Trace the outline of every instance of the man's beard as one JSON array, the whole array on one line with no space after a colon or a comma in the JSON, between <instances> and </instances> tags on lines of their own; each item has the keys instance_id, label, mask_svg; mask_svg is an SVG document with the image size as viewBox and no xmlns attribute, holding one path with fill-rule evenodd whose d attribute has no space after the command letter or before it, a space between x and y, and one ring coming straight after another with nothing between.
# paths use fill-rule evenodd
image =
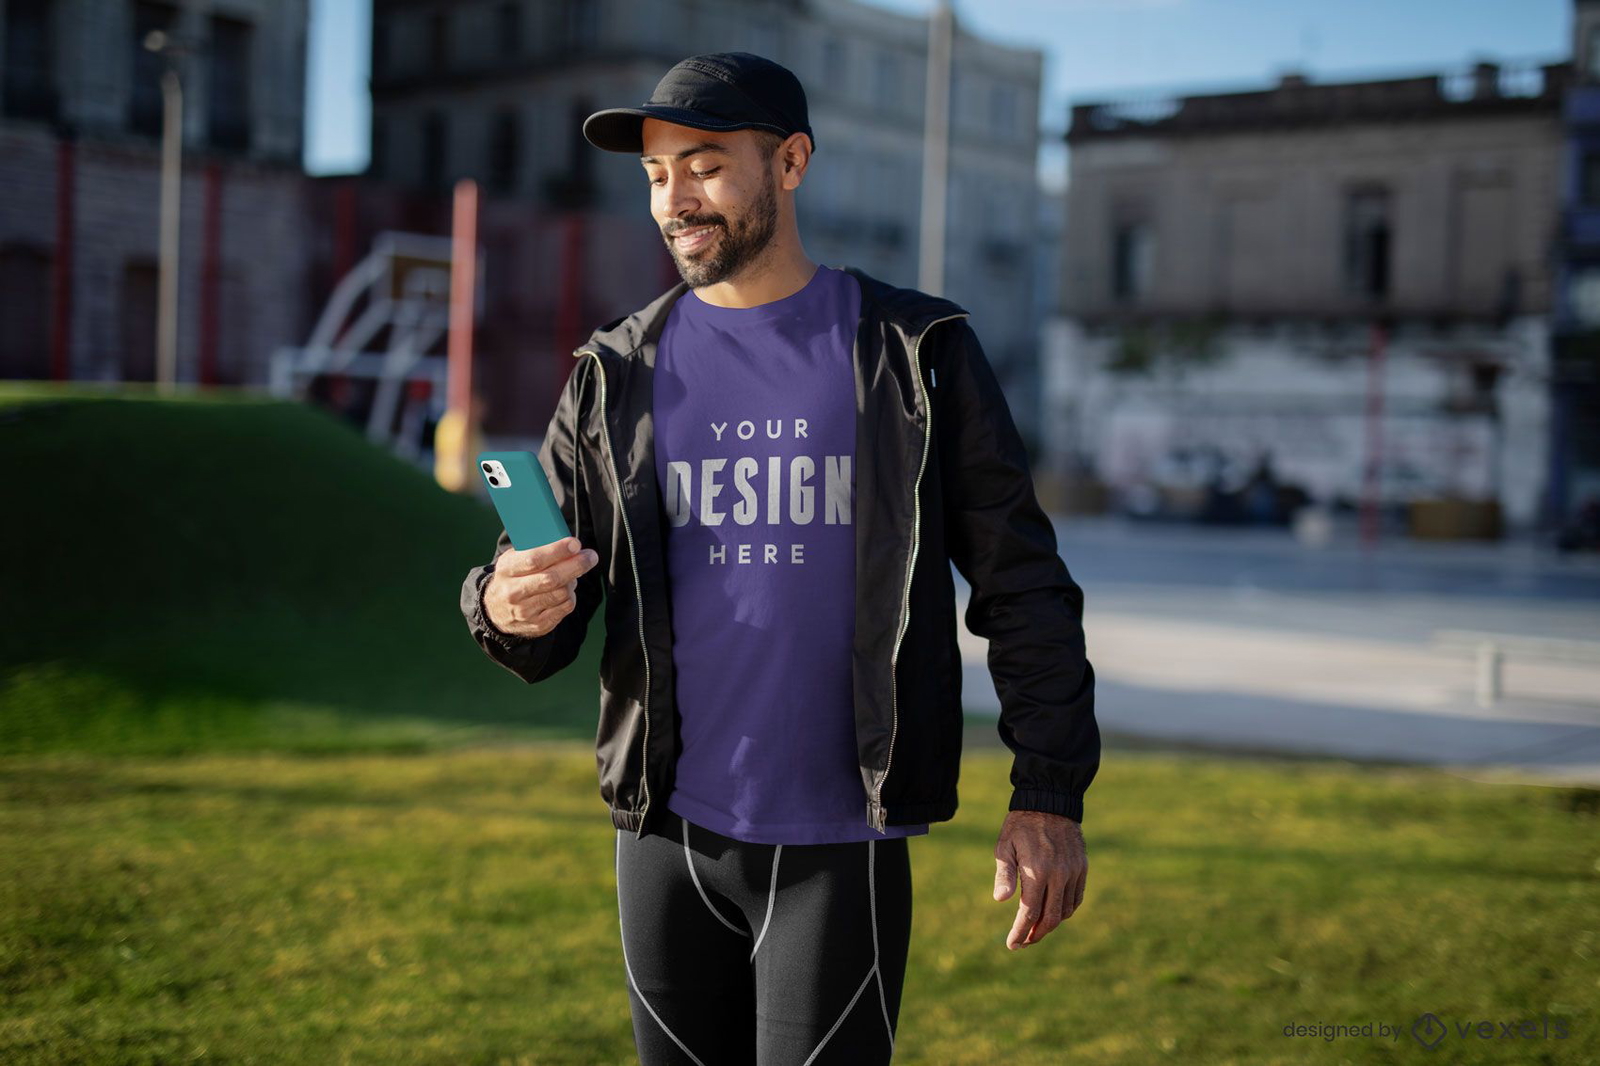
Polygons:
<instances>
[{"instance_id":1,"label":"man's beard","mask_svg":"<svg viewBox=\"0 0 1600 1066\"><path fill-rule=\"evenodd\" d=\"M736 227L730 227L721 216L709 216L680 220L679 230L710 224L720 227L710 238L711 246L696 253L680 254L673 236L667 236L668 249L681 276L692 288L700 288L722 282L735 276L757 258L773 239L777 225L777 202L771 183L764 182L760 196Z\"/></svg>"}]
</instances>

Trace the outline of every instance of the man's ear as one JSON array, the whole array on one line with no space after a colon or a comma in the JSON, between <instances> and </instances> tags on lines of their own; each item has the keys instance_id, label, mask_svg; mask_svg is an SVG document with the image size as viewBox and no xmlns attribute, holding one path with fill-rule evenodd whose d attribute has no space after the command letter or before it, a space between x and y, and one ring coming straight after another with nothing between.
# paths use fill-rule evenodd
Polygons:
<instances>
[{"instance_id":1,"label":"man's ear","mask_svg":"<svg viewBox=\"0 0 1600 1066\"><path fill-rule=\"evenodd\" d=\"M801 181L807 161L807 150L808 140L805 134L798 133L791 136L788 142L780 148L780 154L783 160L783 188L788 189L797 188ZM787 176L792 173L796 175L792 185Z\"/></svg>"}]
</instances>

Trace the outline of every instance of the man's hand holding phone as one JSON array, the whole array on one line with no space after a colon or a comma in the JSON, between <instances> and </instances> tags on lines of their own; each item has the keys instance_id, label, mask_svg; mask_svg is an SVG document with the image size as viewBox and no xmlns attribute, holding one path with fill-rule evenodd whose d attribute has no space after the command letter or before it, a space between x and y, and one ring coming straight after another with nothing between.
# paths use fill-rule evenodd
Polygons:
<instances>
[{"instance_id":1,"label":"man's hand holding phone","mask_svg":"<svg viewBox=\"0 0 1600 1066\"><path fill-rule=\"evenodd\" d=\"M484 608L490 622L504 634L533 638L548 635L576 606L577 579L598 563L598 554L592 549L582 549L577 537L568 537L551 543L524 550L508 549L498 557L483 596Z\"/></svg>"}]
</instances>

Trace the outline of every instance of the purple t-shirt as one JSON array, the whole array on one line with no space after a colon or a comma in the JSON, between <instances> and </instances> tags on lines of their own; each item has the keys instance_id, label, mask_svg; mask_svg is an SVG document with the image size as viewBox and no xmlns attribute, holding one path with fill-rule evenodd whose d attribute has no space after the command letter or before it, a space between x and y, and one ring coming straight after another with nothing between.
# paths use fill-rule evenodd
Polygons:
<instances>
[{"instance_id":1,"label":"purple t-shirt","mask_svg":"<svg viewBox=\"0 0 1600 1066\"><path fill-rule=\"evenodd\" d=\"M750 308L715 307L689 289L673 306L659 341L653 386L656 475L668 521L665 536L673 621L673 650L682 744L668 808L696 825L748 842L797 844L860 841L881 836L867 824L865 792L857 765L851 662L854 628L855 391L852 352L860 310L860 287L850 273L819 265L807 285L787 297ZM888 827L889 838L926 833L925 825Z\"/></svg>"}]
</instances>

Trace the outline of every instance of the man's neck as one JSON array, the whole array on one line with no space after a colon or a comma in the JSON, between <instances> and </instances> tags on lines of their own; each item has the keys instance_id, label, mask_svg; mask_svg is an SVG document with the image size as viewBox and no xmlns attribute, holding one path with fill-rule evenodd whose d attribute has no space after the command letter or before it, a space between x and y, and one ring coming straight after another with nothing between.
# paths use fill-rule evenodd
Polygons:
<instances>
[{"instance_id":1,"label":"man's neck","mask_svg":"<svg viewBox=\"0 0 1600 1066\"><path fill-rule=\"evenodd\" d=\"M736 308L749 308L782 299L803 289L812 279L819 266L801 251L798 256L759 270L743 272L739 277L715 284L695 289L695 294L706 303L721 307Z\"/></svg>"}]
</instances>

